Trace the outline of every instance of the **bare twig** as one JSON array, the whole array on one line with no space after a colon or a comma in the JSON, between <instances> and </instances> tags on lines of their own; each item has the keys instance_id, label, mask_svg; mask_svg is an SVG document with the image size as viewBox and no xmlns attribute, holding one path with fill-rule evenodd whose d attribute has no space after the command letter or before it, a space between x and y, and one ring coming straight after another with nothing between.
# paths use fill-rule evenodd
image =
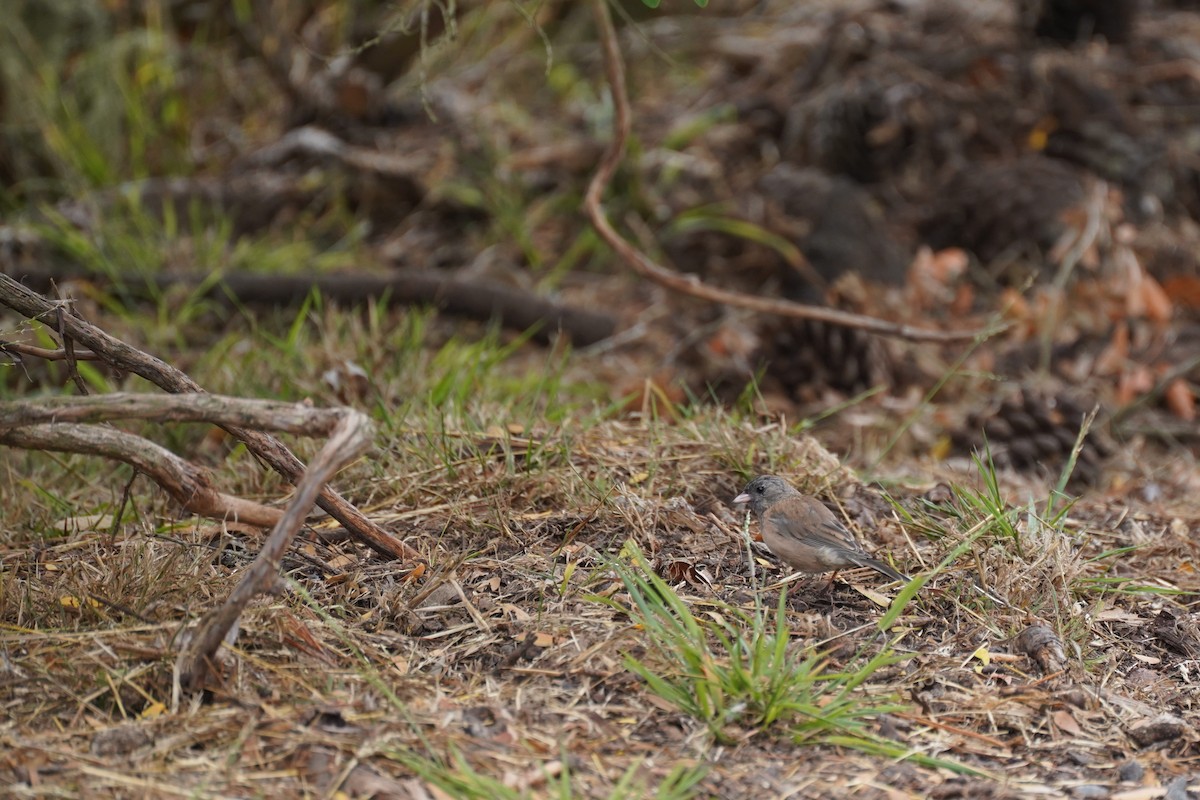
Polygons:
<instances>
[{"instance_id":1,"label":"bare twig","mask_svg":"<svg viewBox=\"0 0 1200 800\"><path fill-rule=\"evenodd\" d=\"M161 422L203 422L233 425L313 436L329 436L346 415L347 409L319 409L296 403L229 397L208 394L162 395L116 393L100 396L44 398L36 401L15 401L0 403L0 444L29 449L55 450L103 456L127 463L149 476L187 510L209 518L232 519L266 528L275 525L282 515L282 511L221 493L213 487L207 471L178 457L154 443L125 432L84 423L136 418Z\"/></svg>"},{"instance_id":2,"label":"bare twig","mask_svg":"<svg viewBox=\"0 0 1200 800\"><path fill-rule=\"evenodd\" d=\"M326 481L344 465L364 453L371 443L372 427L369 418L357 411L345 409L343 418L299 482L293 500L268 537L261 551L226 601L203 618L195 635L186 645L177 662L177 673L181 686L197 688L203 685L216 652L234 626L244 609L255 596L270 589L278 578L283 557L303 523L308 510L321 492Z\"/></svg>"},{"instance_id":3,"label":"bare twig","mask_svg":"<svg viewBox=\"0 0 1200 800\"><path fill-rule=\"evenodd\" d=\"M162 289L184 286L195 289L200 296L229 300L244 305L282 305L299 303L314 291L333 303L363 303L386 297L391 304L432 305L446 313L482 320L494 319L509 328L521 331L532 330L534 339L550 343L558 333L566 334L576 345L585 346L599 342L612 334L616 323L613 316L601 310L563 306L536 294L495 281L457 278L437 271L400 270L384 275L356 274L322 275L260 275L248 273L230 273L213 282L210 276L169 274L145 276L117 276L119 282L135 292L145 285ZM38 289L75 276L70 270L25 270L17 275L24 285Z\"/></svg>"},{"instance_id":4,"label":"bare twig","mask_svg":"<svg viewBox=\"0 0 1200 800\"><path fill-rule=\"evenodd\" d=\"M0 274L0 302L29 317L58 328L61 335L70 336L104 358L108 363L138 375L165 390L174 393L203 393L203 389L186 374L170 365L119 340L73 314L56 314L60 305L26 288L6 275ZM416 559L419 553L378 526L332 489L325 487L316 502L361 541L389 558ZM290 482L298 483L304 473L305 467L288 448L272 436L238 425L221 422L221 427L243 442L251 452L265 461Z\"/></svg>"},{"instance_id":5,"label":"bare twig","mask_svg":"<svg viewBox=\"0 0 1200 800\"><path fill-rule=\"evenodd\" d=\"M63 335L63 348L69 375L81 395L89 395L89 390L87 385L79 371L75 351L74 340L68 335ZM70 301L65 301L57 306L56 311L60 321L56 327L60 332L64 329L62 319L70 309Z\"/></svg>"},{"instance_id":6,"label":"bare twig","mask_svg":"<svg viewBox=\"0 0 1200 800\"><path fill-rule=\"evenodd\" d=\"M71 355L63 348L53 350L32 345L14 342L0 341L0 352L16 356L25 356L50 361L60 361L72 358L76 361L91 361L102 360L99 355L86 350L76 351Z\"/></svg>"},{"instance_id":7,"label":"bare twig","mask_svg":"<svg viewBox=\"0 0 1200 800\"><path fill-rule=\"evenodd\" d=\"M188 462L155 443L129 433L98 425L60 424L33 424L0 432L0 444L26 449L47 450L98 455L127 463L149 476L187 510L199 515L219 519L233 519L250 524L268 528L278 522L282 515L279 510L219 492L214 487L207 471Z\"/></svg>"},{"instance_id":8,"label":"bare twig","mask_svg":"<svg viewBox=\"0 0 1200 800\"><path fill-rule=\"evenodd\" d=\"M19 427L44 423L83 423L127 419L140 419L158 422L203 422L244 426L310 436L329 436L345 414L345 409L319 409L301 403L241 398L201 393L170 396L126 393L113 393L101 396L40 398L36 401L12 401L0 403L0 433Z\"/></svg>"},{"instance_id":9,"label":"bare twig","mask_svg":"<svg viewBox=\"0 0 1200 800\"><path fill-rule=\"evenodd\" d=\"M625 86L624 68L607 0L592 0L604 57L605 71L614 104L614 137L589 185L584 202L585 210L601 238L628 264L639 274L663 286L688 295L753 311L787 317L813 319L844 327L856 328L878 334L917 341L954 342L967 341L991 335L995 330L937 331L893 323L873 317L827 308L745 294L705 285L697 275L681 275L656 263L612 228L601 202L603 194L622 158L631 128L630 106Z\"/></svg>"}]
</instances>

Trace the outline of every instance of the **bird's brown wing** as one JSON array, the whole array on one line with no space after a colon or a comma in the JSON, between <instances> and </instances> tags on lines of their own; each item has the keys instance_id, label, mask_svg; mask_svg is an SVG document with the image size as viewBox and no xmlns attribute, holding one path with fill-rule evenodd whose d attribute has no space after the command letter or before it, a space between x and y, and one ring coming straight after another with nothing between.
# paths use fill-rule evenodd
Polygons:
<instances>
[{"instance_id":1,"label":"bird's brown wing","mask_svg":"<svg viewBox=\"0 0 1200 800\"><path fill-rule=\"evenodd\" d=\"M835 519L822 521L818 529L818 536L830 545L858 554L865 554L864 550L845 525Z\"/></svg>"},{"instance_id":2,"label":"bird's brown wing","mask_svg":"<svg viewBox=\"0 0 1200 800\"><path fill-rule=\"evenodd\" d=\"M804 539L813 547L825 547L857 554L866 554L847 528L823 505L811 498L797 498L798 502L794 502L790 499L777 503L763 515L779 530L786 530L795 535L799 532L803 532Z\"/></svg>"}]
</instances>

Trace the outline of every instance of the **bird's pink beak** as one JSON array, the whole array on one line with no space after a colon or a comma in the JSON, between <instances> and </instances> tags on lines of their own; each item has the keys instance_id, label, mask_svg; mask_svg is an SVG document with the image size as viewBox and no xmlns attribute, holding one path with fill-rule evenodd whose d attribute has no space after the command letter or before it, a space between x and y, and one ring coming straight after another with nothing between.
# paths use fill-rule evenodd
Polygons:
<instances>
[{"instance_id":1,"label":"bird's pink beak","mask_svg":"<svg viewBox=\"0 0 1200 800\"><path fill-rule=\"evenodd\" d=\"M750 502L751 498L750 493L743 492L735 497L732 502L735 504L741 504Z\"/></svg>"}]
</instances>

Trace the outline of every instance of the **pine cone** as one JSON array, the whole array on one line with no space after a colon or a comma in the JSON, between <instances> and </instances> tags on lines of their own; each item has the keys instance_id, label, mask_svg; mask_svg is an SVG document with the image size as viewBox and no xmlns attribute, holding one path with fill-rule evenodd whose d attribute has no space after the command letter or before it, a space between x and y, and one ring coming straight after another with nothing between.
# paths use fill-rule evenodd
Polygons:
<instances>
[{"instance_id":1,"label":"pine cone","mask_svg":"<svg viewBox=\"0 0 1200 800\"><path fill-rule=\"evenodd\" d=\"M1067 43L1102 37L1111 44L1128 43L1132 36L1137 8L1136 0L1042 0L1030 3L1026 0L1023 4L1033 6L1036 13L1033 32L1036 37Z\"/></svg>"},{"instance_id":2,"label":"pine cone","mask_svg":"<svg viewBox=\"0 0 1200 800\"><path fill-rule=\"evenodd\" d=\"M1078 171L1060 162L1040 156L1030 156L1016 161L983 165L972 165L955 174L938 194L939 201L920 227L926 243L935 249L958 246L971 250L985 264L1014 249L1025 256L1053 247L1063 231L1062 212L1084 201L1084 188Z\"/></svg>"},{"instance_id":3,"label":"pine cone","mask_svg":"<svg viewBox=\"0 0 1200 800\"><path fill-rule=\"evenodd\" d=\"M817 111L813 120L810 136L810 146L814 163L831 173L844 175L862 183L874 183L895 170L910 151L912 132L905 117L904 109L889 101L884 87L872 81L865 81L835 90Z\"/></svg>"},{"instance_id":4,"label":"pine cone","mask_svg":"<svg viewBox=\"0 0 1200 800\"><path fill-rule=\"evenodd\" d=\"M848 270L870 281L894 285L903 283L909 258L900 244L891 236L881 213L864 190L847 179L828 175L818 170L783 163L778 165L760 179L756 185L765 201L767 227L774 232L792 239L798 244L811 267L826 283L834 283ZM788 296L803 302L813 302L810 289L819 293L821 286L809 286L807 275L796 275L789 271L784 273L784 288Z\"/></svg>"},{"instance_id":5,"label":"pine cone","mask_svg":"<svg viewBox=\"0 0 1200 800\"><path fill-rule=\"evenodd\" d=\"M891 370L886 351L877 337L857 329L834 325L816 320L803 319L784 321L767 329L763 336L764 343L758 354L759 363L763 364L768 378L777 382L784 391L796 401L803 402L815 399L823 388L830 388L849 394L858 393L879 385L891 383Z\"/></svg>"},{"instance_id":6,"label":"pine cone","mask_svg":"<svg viewBox=\"0 0 1200 800\"><path fill-rule=\"evenodd\" d=\"M1149 131L1139 129L1122 99L1097 82L1095 75L1084 69L1057 67L1046 76L1050 91L1050 110L1055 123L1046 140L1045 155L1080 165L1109 180L1116 181L1140 193L1148 190L1160 193L1162 146Z\"/></svg>"},{"instance_id":7,"label":"pine cone","mask_svg":"<svg viewBox=\"0 0 1200 800\"><path fill-rule=\"evenodd\" d=\"M818 164L833 174L842 174L862 183L870 183L881 179L881 170L869 139L871 130L885 119L886 109L880 94L871 87L860 87L856 90L835 94L818 111L814 124L812 146Z\"/></svg>"},{"instance_id":8,"label":"pine cone","mask_svg":"<svg viewBox=\"0 0 1200 800\"><path fill-rule=\"evenodd\" d=\"M996 467L1019 470L1041 470L1056 476L1066 463L1074 446L1083 417L1091 410L1073 398L1062 395L1050 395L1027 388L1021 388L994 407L974 412L969 416L965 427L954 436L957 450L983 452L986 446ZM1100 478L1104 460L1110 453L1109 449L1096 435L1093 427L1084 441L1070 481L1075 485L1095 485Z\"/></svg>"}]
</instances>

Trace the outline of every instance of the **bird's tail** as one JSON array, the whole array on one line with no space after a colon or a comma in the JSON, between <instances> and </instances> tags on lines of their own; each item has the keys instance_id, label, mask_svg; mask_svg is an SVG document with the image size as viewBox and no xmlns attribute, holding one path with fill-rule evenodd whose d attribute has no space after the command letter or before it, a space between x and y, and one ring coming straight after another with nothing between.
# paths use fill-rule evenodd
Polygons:
<instances>
[{"instance_id":1,"label":"bird's tail","mask_svg":"<svg viewBox=\"0 0 1200 800\"><path fill-rule=\"evenodd\" d=\"M860 560L859 565L869 567L886 576L894 580L904 583L909 583L913 579L896 570L889 565L879 560L873 558L865 557Z\"/></svg>"}]
</instances>

